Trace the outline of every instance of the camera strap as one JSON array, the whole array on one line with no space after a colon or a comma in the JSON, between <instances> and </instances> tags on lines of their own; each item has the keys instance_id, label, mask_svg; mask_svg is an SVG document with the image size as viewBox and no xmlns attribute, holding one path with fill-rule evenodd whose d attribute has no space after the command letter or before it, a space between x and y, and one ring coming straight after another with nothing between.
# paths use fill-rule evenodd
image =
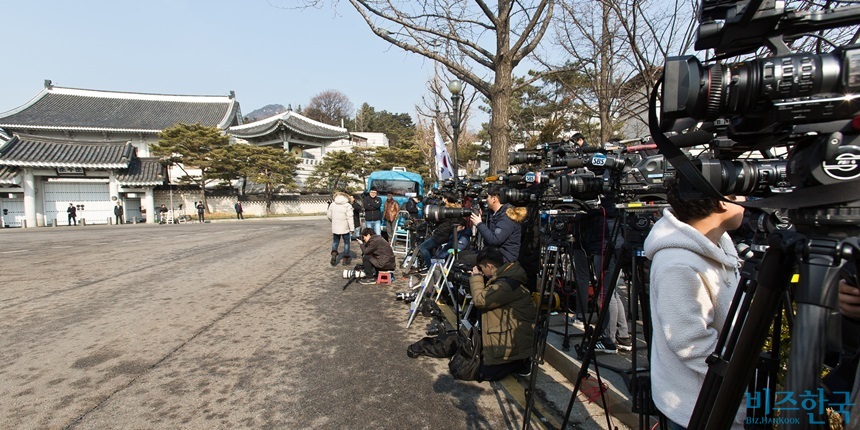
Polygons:
<instances>
[{"instance_id":1,"label":"camera strap","mask_svg":"<svg viewBox=\"0 0 860 430\"><path fill-rule=\"evenodd\" d=\"M751 208L765 208L796 209L806 207L824 206L860 200L860 187L856 181L847 181L833 184L795 189L788 193L780 194L759 200L743 202L734 202L727 199L705 178L684 152L676 146L660 131L656 105L658 94L658 88L664 83L661 77L652 90L650 101L649 118L649 128L653 139L657 145L660 152L686 181L709 197Z\"/></svg>"}]
</instances>

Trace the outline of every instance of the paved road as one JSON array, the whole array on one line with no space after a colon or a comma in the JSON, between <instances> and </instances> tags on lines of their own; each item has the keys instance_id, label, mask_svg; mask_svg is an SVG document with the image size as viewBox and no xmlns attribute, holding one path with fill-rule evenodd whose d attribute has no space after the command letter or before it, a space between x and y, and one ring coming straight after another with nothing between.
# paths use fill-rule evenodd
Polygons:
<instances>
[{"instance_id":1,"label":"paved road","mask_svg":"<svg viewBox=\"0 0 860 430\"><path fill-rule=\"evenodd\" d=\"M445 360L406 357L405 347L422 336L423 321L405 330L406 306L392 299L396 287L352 285L344 291L338 269L329 267L330 229L323 219L286 219L205 224L66 227L0 230L0 413L2 428L148 429L271 428L521 428L522 411L499 384L458 383L448 376Z\"/></svg>"}]
</instances>

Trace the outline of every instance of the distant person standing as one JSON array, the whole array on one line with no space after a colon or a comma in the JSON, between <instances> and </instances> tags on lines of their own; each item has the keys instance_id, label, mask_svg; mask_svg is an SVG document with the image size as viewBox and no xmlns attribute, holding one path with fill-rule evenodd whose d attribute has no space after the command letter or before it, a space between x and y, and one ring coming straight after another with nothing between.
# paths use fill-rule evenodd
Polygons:
<instances>
[{"instance_id":1,"label":"distant person standing","mask_svg":"<svg viewBox=\"0 0 860 430\"><path fill-rule=\"evenodd\" d=\"M76 207L72 204L74 203L70 203L68 209L67 207L68 220L68 224L69 226L73 225L77 226L76 219Z\"/></svg>"},{"instance_id":2,"label":"distant person standing","mask_svg":"<svg viewBox=\"0 0 860 430\"><path fill-rule=\"evenodd\" d=\"M123 221L124 209L120 202L118 200L114 209L114 213L117 226L123 224Z\"/></svg>"},{"instance_id":3,"label":"distant person standing","mask_svg":"<svg viewBox=\"0 0 860 430\"><path fill-rule=\"evenodd\" d=\"M160 208L159 209L159 215L160 217L159 224L165 224L167 219L169 210L168 209L165 204L162 204Z\"/></svg>"},{"instance_id":4,"label":"distant person standing","mask_svg":"<svg viewBox=\"0 0 860 430\"><path fill-rule=\"evenodd\" d=\"M377 236L381 234L382 206L382 202L380 197L378 197L378 192L376 188L372 187L369 192L368 195L363 198L363 204L365 216L365 224L366 228L372 228Z\"/></svg>"},{"instance_id":5,"label":"distant person standing","mask_svg":"<svg viewBox=\"0 0 860 430\"><path fill-rule=\"evenodd\" d=\"M205 218L204 213L205 207L202 201L201 201L196 204L196 207L198 215L198 221L201 223L205 222Z\"/></svg>"},{"instance_id":6,"label":"distant person standing","mask_svg":"<svg viewBox=\"0 0 860 430\"><path fill-rule=\"evenodd\" d=\"M237 219L241 219L240 220L244 219L243 214L243 208L241 202L237 202L234 206L237 215Z\"/></svg>"},{"instance_id":7,"label":"distant person standing","mask_svg":"<svg viewBox=\"0 0 860 430\"><path fill-rule=\"evenodd\" d=\"M396 224L399 216L400 206L394 198L393 194L388 194L384 207L383 218L385 221L385 226L389 242L394 235Z\"/></svg>"},{"instance_id":8,"label":"distant person standing","mask_svg":"<svg viewBox=\"0 0 860 430\"><path fill-rule=\"evenodd\" d=\"M354 196L350 195L349 197L351 205L353 209L353 223L355 227L354 238L357 241L360 237L360 233L361 229L360 222L360 216L362 211L362 207L360 203L356 200Z\"/></svg>"}]
</instances>

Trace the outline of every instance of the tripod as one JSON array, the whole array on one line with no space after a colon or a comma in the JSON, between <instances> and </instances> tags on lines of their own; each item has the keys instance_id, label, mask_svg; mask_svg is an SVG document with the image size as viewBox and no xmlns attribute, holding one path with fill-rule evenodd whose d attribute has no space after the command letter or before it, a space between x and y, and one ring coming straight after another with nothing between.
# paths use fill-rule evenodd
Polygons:
<instances>
[{"instance_id":1,"label":"tripod","mask_svg":"<svg viewBox=\"0 0 860 430\"><path fill-rule=\"evenodd\" d=\"M628 281L628 294L627 313L631 320L630 337L632 341L631 365L628 370L595 361L596 365L613 371L621 375L631 394L633 411L639 414L640 428L646 428L648 421L648 416L658 414L651 398L649 368L644 366L639 366L638 322L640 318L640 308L644 338L649 361L652 328L650 310L649 277L646 269L651 265L644 253L644 242L650 230L653 219L647 215L656 209L668 206L659 204L642 207L637 203L617 205L621 211L612 233L610 243L615 243L614 239L619 234L623 235L624 241L618 253L614 257L616 262L606 261L603 265L604 271L611 267L611 273L604 283L606 290L602 310L598 317L597 327L602 327L607 316L611 298L614 293L622 271L626 273L625 277ZM585 339L577 349L580 358L586 355L591 357L594 351L584 349Z\"/></svg>"},{"instance_id":2,"label":"tripod","mask_svg":"<svg viewBox=\"0 0 860 430\"><path fill-rule=\"evenodd\" d=\"M750 281L749 289L753 299L740 310L749 310L744 314L730 315L714 353L709 359L709 369L690 421L690 427L712 430L729 428L755 368L748 364L757 359L774 316L783 303L793 272L785 268L798 266L800 274L800 284L794 293L797 312L793 327L786 386L788 392L801 394L805 390L816 390L821 382L820 372L825 348L829 339L824 334L839 330L827 330L828 320L835 312L837 299L836 284L840 267L847 259L860 260L860 244L856 238L857 228L852 226L852 236L835 239L831 236L809 235L788 231L778 231L769 236L769 247L760 264L757 279ZM787 410L786 419L796 421L803 428L815 428L826 423L826 417L818 411L804 411L799 410ZM731 327L733 318L739 322ZM733 303L732 312L739 306ZM835 229L824 229L839 234Z\"/></svg>"}]
</instances>

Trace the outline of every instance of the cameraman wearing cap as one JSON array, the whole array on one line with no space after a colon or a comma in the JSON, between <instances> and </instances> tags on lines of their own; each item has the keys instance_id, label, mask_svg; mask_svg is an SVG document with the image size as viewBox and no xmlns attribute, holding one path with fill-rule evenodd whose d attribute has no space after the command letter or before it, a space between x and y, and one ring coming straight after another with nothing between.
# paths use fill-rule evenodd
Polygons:
<instances>
[{"instance_id":1,"label":"cameraman wearing cap","mask_svg":"<svg viewBox=\"0 0 860 430\"><path fill-rule=\"evenodd\" d=\"M497 247L503 256L506 263L517 261L519 255L521 242L521 224L527 215L527 207L515 207L507 203L503 204L500 199L503 188L500 184L494 184L488 187L487 207L493 212L485 224L482 219L482 214L480 210L472 214L470 218L473 225L475 225L482 237L485 245Z\"/></svg>"}]
</instances>

